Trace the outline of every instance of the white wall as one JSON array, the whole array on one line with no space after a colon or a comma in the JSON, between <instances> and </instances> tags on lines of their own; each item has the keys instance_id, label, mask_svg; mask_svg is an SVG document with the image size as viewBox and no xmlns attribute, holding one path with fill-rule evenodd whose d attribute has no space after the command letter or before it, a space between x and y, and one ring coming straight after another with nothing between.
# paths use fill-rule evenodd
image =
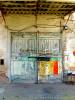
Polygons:
<instances>
[{"instance_id":1,"label":"white wall","mask_svg":"<svg viewBox=\"0 0 75 100\"><path fill-rule=\"evenodd\" d=\"M65 54L64 53L64 58L67 58L65 60L64 67L68 69L69 71L71 67L75 67L75 56L73 55L73 51L75 51L75 13L72 13L72 15L71 13L69 17L69 15L65 16L64 21L64 26L66 23L67 22L67 28L68 26L67 30L64 30L63 33L64 47L63 47ZM67 20L68 20L69 21L67 21ZM66 55L67 55L67 56L66 57ZM74 70L75 72L75 69Z\"/></svg>"}]
</instances>

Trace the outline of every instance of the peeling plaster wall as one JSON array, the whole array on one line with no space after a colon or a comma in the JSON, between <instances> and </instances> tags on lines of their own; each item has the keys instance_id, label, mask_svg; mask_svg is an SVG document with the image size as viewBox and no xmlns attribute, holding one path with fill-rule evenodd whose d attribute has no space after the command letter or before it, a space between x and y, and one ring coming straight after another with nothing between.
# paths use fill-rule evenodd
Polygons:
<instances>
[{"instance_id":1,"label":"peeling plaster wall","mask_svg":"<svg viewBox=\"0 0 75 100\"><path fill-rule=\"evenodd\" d=\"M70 18L69 15L65 16L65 18L64 18L64 26L67 21L67 24L66 25L67 25L67 30L65 30L63 31L63 42L64 42L64 47L63 47L63 50L64 50L64 57L65 59L64 59L64 67L65 67L65 69L68 69L69 71L72 70L73 72L75 72L75 56L73 55L73 51L75 51L75 13L70 14ZM69 19L69 20L68 19ZM68 20L68 21L67 20ZM67 55L67 56L66 56ZM73 70L72 69L73 69Z\"/></svg>"},{"instance_id":2,"label":"peeling plaster wall","mask_svg":"<svg viewBox=\"0 0 75 100\"><path fill-rule=\"evenodd\" d=\"M8 30L5 28L5 24L1 14L0 14L0 59L4 59L4 65L0 65L0 79L2 75L4 77L4 74L5 76L8 76L8 72L10 71L8 70L9 64L10 63L10 58L9 57L11 56L9 54L10 54L10 50L9 50L10 48L8 47L10 45L8 44L8 38L9 38L8 35L9 34ZM8 49L9 48L9 49Z\"/></svg>"}]
</instances>

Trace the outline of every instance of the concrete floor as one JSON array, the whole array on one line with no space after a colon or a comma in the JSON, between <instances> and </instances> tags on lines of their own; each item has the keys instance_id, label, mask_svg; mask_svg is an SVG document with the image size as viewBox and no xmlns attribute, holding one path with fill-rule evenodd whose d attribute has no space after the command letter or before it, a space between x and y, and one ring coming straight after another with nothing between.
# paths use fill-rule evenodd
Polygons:
<instances>
[{"instance_id":1,"label":"concrete floor","mask_svg":"<svg viewBox=\"0 0 75 100\"><path fill-rule=\"evenodd\" d=\"M69 85L61 83L48 83L38 84L34 84L16 83L9 84L9 83L0 82L0 100L75 100L75 85Z\"/></svg>"}]
</instances>

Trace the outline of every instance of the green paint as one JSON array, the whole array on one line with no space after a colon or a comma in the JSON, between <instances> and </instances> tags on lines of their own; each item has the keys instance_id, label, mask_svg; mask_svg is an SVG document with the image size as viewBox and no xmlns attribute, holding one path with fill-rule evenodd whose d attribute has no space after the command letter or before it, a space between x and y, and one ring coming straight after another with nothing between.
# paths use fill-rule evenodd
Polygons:
<instances>
[{"instance_id":1,"label":"green paint","mask_svg":"<svg viewBox=\"0 0 75 100\"><path fill-rule=\"evenodd\" d=\"M22 60L29 61L35 61L37 59L33 58L23 57L18 57L18 60Z\"/></svg>"},{"instance_id":2,"label":"green paint","mask_svg":"<svg viewBox=\"0 0 75 100\"><path fill-rule=\"evenodd\" d=\"M35 61L37 59L33 58L30 58L27 60L31 61Z\"/></svg>"},{"instance_id":3,"label":"green paint","mask_svg":"<svg viewBox=\"0 0 75 100\"><path fill-rule=\"evenodd\" d=\"M56 58L52 57L51 59L50 57L50 60L55 61L57 61L61 59L62 58Z\"/></svg>"}]
</instances>

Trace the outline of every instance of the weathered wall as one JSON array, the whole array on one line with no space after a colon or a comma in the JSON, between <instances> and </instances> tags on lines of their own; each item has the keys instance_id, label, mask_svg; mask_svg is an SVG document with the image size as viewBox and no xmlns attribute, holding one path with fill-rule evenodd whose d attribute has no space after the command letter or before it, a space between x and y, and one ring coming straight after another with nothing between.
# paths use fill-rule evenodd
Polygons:
<instances>
[{"instance_id":1,"label":"weathered wall","mask_svg":"<svg viewBox=\"0 0 75 100\"><path fill-rule=\"evenodd\" d=\"M58 33L56 34L60 33L60 24L61 18L58 17L53 15L52 16L48 15L38 15L37 20L37 27L38 25L37 30L35 26L36 24L36 17L33 15L24 15L10 14L12 15L8 15L4 16L5 20L5 23L1 15L0 20L0 56L2 59L3 57L5 61L5 65L8 69L7 74L9 78L10 76L10 57L11 47L11 43L10 39L11 35L10 32L18 32L19 30L25 32L37 32L37 31L46 33L47 32L51 32ZM55 35L53 33L51 34Z\"/></svg>"},{"instance_id":2,"label":"weathered wall","mask_svg":"<svg viewBox=\"0 0 75 100\"><path fill-rule=\"evenodd\" d=\"M23 31L28 32L36 32L38 30L41 32L60 32L60 22L61 18L58 17L53 15L54 16L46 15L38 15L37 18L37 23L38 27L36 31L36 28L33 26L36 25L36 17L33 15L23 15L11 14L13 15L9 15L5 16L6 24L10 29L15 30L22 30L23 28Z\"/></svg>"},{"instance_id":3,"label":"weathered wall","mask_svg":"<svg viewBox=\"0 0 75 100\"><path fill-rule=\"evenodd\" d=\"M9 53L9 51L10 47L8 50L8 36L9 32L8 31L5 27L5 25L4 21L2 17L2 14L0 12L0 59L4 59L4 65L0 65L0 79L3 75L4 79L6 76L4 76L8 74L7 69L9 66L9 61L10 63L9 58L10 51Z\"/></svg>"},{"instance_id":4,"label":"weathered wall","mask_svg":"<svg viewBox=\"0 0 75 100\"><path fill-rule=\"evenodd\" d=\"M69 70L73 68L73 71L75 71L75 56L73 55L73 51L75 51L75 13L70 14L70 16L69 15L65 16L65 18L64 18L64 26L65 24L67 25L67 29L63 31L63 40L64 40L64 47L63 47L63 50L64 50L64 58L66 58L64 59L64 67ZM67 55L67 56L66 55ZM73 67L74 67L74 68Z\"/></svg>"}]
</instances>

